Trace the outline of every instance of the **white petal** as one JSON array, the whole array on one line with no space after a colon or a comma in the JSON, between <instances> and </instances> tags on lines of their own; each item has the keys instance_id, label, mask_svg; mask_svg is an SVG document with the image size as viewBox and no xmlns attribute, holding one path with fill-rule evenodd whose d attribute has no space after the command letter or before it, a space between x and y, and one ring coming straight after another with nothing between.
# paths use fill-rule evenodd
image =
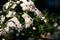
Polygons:
<instances>
[{"instance_id":1,"label":"white petal","mask_svg":"<svg viewBox=\"0 0 60 40\"><path fill-rule=\"evenodd\" d=\"M15 23L14 26L16 25L18 28L22 28L22 24L20 23L16 17L13 17L13 18L9 20L10 22L10 20L14 22Z\"/></svg>"},{"instance_id":2,"label":"white petal","mask_svg":"<svg viewBox=\"0 0 60 40\"><path fill-rule=\"evenodd\" d=\"M46 17L42 17L41 20L44 20L45 18Z\"/></svg>"},{"instance_id":3,"label":"white petal","mask_svg":"<svg viewBox=\"0 0 60 40\"><path fill-rule=\"evenodd\" d=\"M27 26L24 28L29 28L30 26L30 24L24 24Z\"/></svg>"},{"instance_id":4,"label":"white petal","mask_svg":"<svg viewBox=\"0 0 60 40\"><path fill-rule=\"evenodd\" d=\"M7 15L6 16L6 17L10 17L15 16L16 12L14 11L9 11Z\"/></svg>"},{"instance_id":5,"label":"white petal","mask_svg":"<svg viewBox=\"0 0 60 40\"><path fill-rule=\"evenodd\" d=\"M8 22L7 25L7 27L16 27L16 25L12 22Z\"/></svg>"},{"instance_id":6,"label":"white petal","mask_svg":"<svg viewBox=\"0 0 60 40\"><path fill-rule=\"evenodd\" d=\"M9 31L9 27L5 27L7 28L4 28L7 33Z\"/></svg>"},{"instance_id":7,"label":"white petal","mask_svg":"<svg viewBox=\"0 0 60 40\"><path fill-rule=\"evenodd\" d=\"M29 23L31 21L30 18L26 18L25 21L27 23Z\"/></svg>"},{"instance_id":8,"label":"white petal","mask_svg":"<svg viewBox=\"0 0 60 40\"><path fill-rule=\"evenodd\" d=\"M14 9L17 5L18 4L12 4L14 5L10 8Z\"/></svg>"},{"instance_id":9,"label":"white petal","mask_svg":"<svg viewBox=\"0 0 60 40\"><path fill-rule=\"evenodd\" d=\"M28 8L26 4L24 3L22 3L21 6L23 10L23 11L28 10Z\"/></svg>"}]
</instances>

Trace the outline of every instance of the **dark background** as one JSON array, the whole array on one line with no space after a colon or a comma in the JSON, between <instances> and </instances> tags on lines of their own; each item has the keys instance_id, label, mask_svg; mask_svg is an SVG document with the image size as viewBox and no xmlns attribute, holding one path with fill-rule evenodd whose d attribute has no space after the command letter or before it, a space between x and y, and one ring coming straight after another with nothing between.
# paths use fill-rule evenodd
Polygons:
<instances>
[{"instance_id":1,"label":"dark background","mask_svg":"<svg viewBox=\"0 0 60 40\"><path fill-rule=\"evenodd\" d=\"M35 4L38 9L42 11L45 9L49 9L46 11L49 11L49 16L52 12L56 15L59 16L60 14L60 0L37 0L39 1L35 0Z\"/></svg>"},{"instance_id":2,"label":"dark background","mask_svg":"<svg viewBox=\"0 0 60 40\"><path fill-rule=\"evenodd\" d=\"M0 10L2 10L3 5L9 0L0 0Z\"/></svg>"},{"instance_id":3,"label":"dark background","mask_svg":"<svg viewBox=\"0 0 60 40\"><path fill-rule=\"evenodd\" d=\"M48 8L49 12L50 15L52 12L56 15L60 15L60 0L35 0L34 2L36 7L40 10L42 11L43 10L47 8ZM0 0L0 10L2 10L2 6L9 0Z\"/></svg>"}]
</instances>

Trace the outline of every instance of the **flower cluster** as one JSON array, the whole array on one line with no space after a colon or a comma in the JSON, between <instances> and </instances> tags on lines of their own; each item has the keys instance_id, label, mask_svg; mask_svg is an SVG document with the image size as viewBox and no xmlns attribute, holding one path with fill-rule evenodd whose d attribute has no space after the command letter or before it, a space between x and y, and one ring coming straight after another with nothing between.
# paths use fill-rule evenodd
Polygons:
<instances>
[{"instance_id":1,"label":"flower cluster","mask_svg":"<svg viewBox=\"0 0 60 40\"><path fill-rule=\"evenodd\" d=\"M1 29L0 29L0 35L4 34L4 31L5 33L10 33L10 32L13 32L13 29L17 30L19 32L16 34L17 36L20 35L18 33L20 33L20 31L23 29L26 28L27 30L29 28L32 26L32 28L34 30L38 29L35 27L36 25L35 25L36 23L40 23L37 20L36 23L34 25L35 19L33 18L29 15L29 11L31 12L33 12L34 15L36 15L36 17L38 17L39 19L44 20L45 23L48 21L45 18L43 15L40 10L37 9L37 8L35 7L34 2L30 0L27 1L27 0L12 1L12 0L10 0L10 1L3 5L3 12L5 12L6 15L2 15L0 16L1 19L0 19L0 24L1 24L0 27L1 27ZM16 9L19 9L18 6L19 5L19 7L21 7L22 8L23 12L20 12L21 10L19 10L19 12L16 12ZM23 24L21 23L21 20L23 18L25 23ZM3 29L1 25L3 24L6 26ZM19 19L16 17L17 14L19 16ZM24 35L24 33L21 34ZM27 11L27 10L29 10ZM17 7L17 8L16 7ZM38 25L37 26L38 26Z\"/></svg>"},{"instance_id":2,"label":"flower cluster","mask_svg":"<svg viewBox=\"0 0 60 40\"><path fill-rule=\"evenodd\" d=\"M29 27L30 27L31 24L33 24L33 20L32 19L28 14L24 13L22 16L25 20L25 24L26 28Z\"/></svg>"}]
</instances>

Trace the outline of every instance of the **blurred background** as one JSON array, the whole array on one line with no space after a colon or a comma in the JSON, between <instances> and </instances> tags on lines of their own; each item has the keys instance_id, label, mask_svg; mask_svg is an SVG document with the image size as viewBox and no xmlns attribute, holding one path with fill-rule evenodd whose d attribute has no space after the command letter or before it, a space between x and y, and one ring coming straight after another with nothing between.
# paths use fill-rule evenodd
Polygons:
<instances>
[{"instance_id":1,"label":"blurred background","mask_svg":"<svg viewBox=\"0 0 60 40\"><path fill-rule=\"evenodd\" d=\"M36 7L42 11L45 9L48 9L47 12L48 10L50 15L52 11L53 12L54 12L55 15L60 15L60 11L59 13L60 9L60 0L37 0L39 1L35 1Z\"/></svg>"}]
</instances>

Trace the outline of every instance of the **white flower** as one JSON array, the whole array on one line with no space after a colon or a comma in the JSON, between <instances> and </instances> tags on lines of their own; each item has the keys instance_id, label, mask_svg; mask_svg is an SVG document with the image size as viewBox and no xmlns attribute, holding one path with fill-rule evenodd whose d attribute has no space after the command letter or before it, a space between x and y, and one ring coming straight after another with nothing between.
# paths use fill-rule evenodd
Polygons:
<instances>
[{"instance_id":1,"label":"white flower","mask_svg":"<svg viewBox=\"0 0 60 40\"><path fill-rule=\"evenodd\" d=\"M28 7L28 3L22 3L21 6L23 10L24 11L30 9Z\"/></svg>"},{"instance_id":2,"label":"white flower","mask_svg":"<svg viewBox=\"0 0 60 40\"><path fill-rule=\"evenodd\" d=\"M13 9L18 5L14 3L12 7L11 8Z\"/></svg>"},{"instance_id":3,"label":"white flower","mask_svg":"<svg viewBox=\"0 0 60 40\"><path fill-rule=\"evenodd\" d=\"M34 2L30 0L29 1L29 5L34 5Z\"/></svg>"},{"instance_id":4,"label":"white flower","mask_svg":"<svg viewBox=\"0 0 60 40\"><path fill-rule=\"evenodd\" d=\"M31 24L33 24L33 20L30 19L32 19L28 14L24 13L22 16L25 20L25 24L26 28L29 27L30 27Z\"/></svg>"},{"instance_id":5,"label":"white flower","mask_svg":"<svg viewBox=\"0 0 60 40\"><path fill-rule=\"evenodd\" d=\"M34 5L29 5L29 10L33 12L34 12L36 8L35 7Z\"/></svg>"},{"instance_id":6,"label":"white flower","mask_svg":"<svg viewBox=\"0 0 60 40\"><path fill-rule=\"evenodd\" d=\"M10 4L10 2L7 2L8 3L4 4L3 8L4 6L7 10Z\"/></svg>"},{"instance_id":7,"label":"white flower","mask_svg":"<svg viewBox=\"0 0 60 40\"><path fill-rule=\"evenodd\" d=\"M47 21L45 18L44 22L46 23Z\"/></svg>"},{"instance_id":8,"label":"white flower","mask_svg":"<svg viewBox=\"0 0 60 40\"><path fill-rule=\"evenodd\" d=\"M29 6L28 4L29 7L30 12L31 11L35 11L35 7L36 8L33 2L31 0L28 2Z\"/></svg>"},{"instance_id":9,"label":"white flower","mask_svg":"<svg viewBox=\"0 0 60 40\"><path fill-rule=\"evenodd\" d=\"M33 2L30 0L29 1L25 0L20 0L24 3L21 4L21 6L24 12L26 10L34 11L35 10L35 6Z\"/></svg>"},{"instance_id":10,"label":"white flower","mask_svg":"<svg viewBox=\"0 0 60 40\"><path fill-rule=\"evenodd\" d=\"M54 23L54 27L55 27L59 24L56 23Z\"/></svg>"},{"instance_id":11,"label":"white flower","mask_svg":"<svg viewBox=\"0 0 60 40\"><path fill-rule=\"evenodd\" d=\"M21 16L24 18L24 19L29 17L29 15L25 13Z\"/></svg>"},{"instance_id":12,"label":"white flower","mask_svg":"<svg viewBox=\"0 0 60 40\"><path fill-rule=\"evenodd\" d=\"M20 23L16 17L13 17L13 18L7 21L7 23L8 21L7 26L13 27L11 26L16 27L17 25L18 28L22 28L22 24Z\"/></svg>"},{"instance_id":13,"label":"white flower","mask_svg":"<svg viewBox=\"0 0 60 40\"><path fill-rule=\"evenodd\" d=\"M34 22L29 19L31 18L26 18L25 21L26 29L28 27L29 28L32 23Z\"/></svg>"},{"instance_id":14,"label":"white flower","mask_svg":"<svg viewBox=\"0 0 60 40\"><path fill-rule=\"evenodd\" d=\"M27 24L31 22L30 18L25 18L25 21Z\"/></svg>"},{"instance_id":15,"label":"white flower","mask_svg":"<svg viewBox=\"0 0 60 40\"><path fill-rule=\"evenodd\" d=\"M9 19L15 22L17 26L20 26L21 25L17 18L15 17L11 18L13 19Z\"/></svg>"},{"instance_id":16,"label":"white flower","mask_svg":"<svg viewBox=\"0 0 60 40\"><path fill-rule=\"evenodd\" d=\"M40 12L37 8L36 10L35 13L40 19L42 16L41 10Z\"/></svg>"},{"instance_id":17,"label":"white flower","mask_svg":"<svg viewBox=\"0 0 60 40\"><path fill-rule=\"evenodd\" d=\"M9 11L7 15L5 16L7 17L11 17L15 16L16 12L14 11Z\"/></svg>"},{"instance_id":18,"label":"white flower","mask_svg":"<svg viewBox=\"0 0 60 40\"><path fill-rule=\"evenodd\" d=\"M21 25L20 23L17 27L21 29L23 29L22 23Z\"/></svg>"},{"instance_id":19,"label":"white flower","mask_svg":"<svg viewBox=\"0 0 60 40\"><path fill-rule=\"evenodd\" d=\"M33 26L33 30L36 30L35 26L34 28Z\"/></svg>"}]
</instances>

